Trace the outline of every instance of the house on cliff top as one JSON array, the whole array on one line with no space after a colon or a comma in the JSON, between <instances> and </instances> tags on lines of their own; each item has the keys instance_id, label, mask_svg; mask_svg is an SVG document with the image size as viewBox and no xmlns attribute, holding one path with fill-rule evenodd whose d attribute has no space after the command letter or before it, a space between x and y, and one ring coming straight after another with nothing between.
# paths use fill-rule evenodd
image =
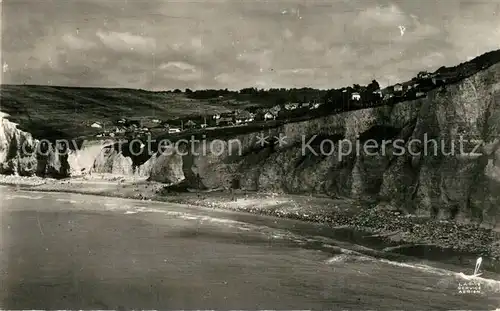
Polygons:
<instances>
[{"instance_id":1,"label":"house on cliff top","mask_svg":"<svg viewBox=\"0 0 500 311\"><path fill-rule=\"evenodd\" d=\"M395 93L402 93L403 91L403 84L399 83L398 83L394 85L393 89Z\"/></svg>"},{"instance_id":2,"label":"house on cliff top","mask_svg":"<svg viewBox=\"0 0 500 311\"><path fill-rule=\"evenodd\" d=\"M90 127L95 128L102 128L102 124L98 122L95 122L91 124Z\"/></svg>"},{"instance_id":3,"label":"house on cliff top","mask_svg":"<svg viewBox=\"0 0 500 311\"><path fill-rule=\"evenodd\" d=\"M274 115L273 112L269 111L265 113L264 116L264 120L269 121L267 120L272 120L276 119L275 113Z\"/></svg>"}]
</instances>

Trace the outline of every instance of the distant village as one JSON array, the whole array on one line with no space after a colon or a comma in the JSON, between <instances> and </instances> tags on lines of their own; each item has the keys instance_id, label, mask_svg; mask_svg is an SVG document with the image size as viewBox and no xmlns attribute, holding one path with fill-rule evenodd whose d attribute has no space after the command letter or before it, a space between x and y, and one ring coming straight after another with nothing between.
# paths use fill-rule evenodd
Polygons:
<instances>
[{"instance_id":1,"label":"distant village","mask_svg":"<svg viewBox=\"0 0 500 311\"><path fill-rule=\"evenodd\" d=\"M206 130L223 127L245 126L251 124L263 124L279 120L289 122L306 116L313 117L384 105L389 105L404 101L413 100L424 97L431 90L456 81L472 74L480 68L474 63L465 63L456 68L441 67L435 73L421 72L414 78L409 81L397 84L381 89L378 82L374 80L367 86L354 85L350 87L328 90L324 96L310 100L296 101L286 101L267 108L262 107L242 109L224 113L209 115L194 116L184 119L162 120L154 117L146 119L120 118L116 119L111 126L96 122L88 125L101 131L95 137L108 137L125 136L129 137L146 134L156 131L172 134L195 130ZM225 95L218 95L217 99L224 100Z\"/></svg>"}]
</instances>

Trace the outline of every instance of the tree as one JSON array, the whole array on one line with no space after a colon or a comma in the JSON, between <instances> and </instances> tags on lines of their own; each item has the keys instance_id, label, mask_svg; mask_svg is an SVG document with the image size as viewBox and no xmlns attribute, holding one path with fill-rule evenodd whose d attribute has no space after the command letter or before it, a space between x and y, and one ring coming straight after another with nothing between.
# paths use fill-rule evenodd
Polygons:
<instances>
[{"instance_id":1,"label":"tree","mask_svg":"<svg viewBox=\"0 0 500 311\"><path fill-rule=\"evenodd\" d=\"M372 80L372 81L367 87L369 92L373 92L376 91L380 89L380 85L379 84L376 80Z\"/></svg>"},{"instance_id":2,"label":"tree","mask_svg":"<svg viewBox=\"0 0 500 311\"><path fill-rule=\"evenodd\" d=\"M286 99L284 97L280 96L277 98L276 99L275 104L280 106L281 107L285 105L286 103Z\"/></svg>"},{"instance_id":3,"label":"tree","mask_svg":"<svg viewBox=\"0 0 500 311\"><path fill-rule=\"evenodd\" d=\"M192 92L193 91L188 88L186 88L185 91L186 94L191 94Z\"/></svg>"},{"instance_id":4,"label":"tree","mask_svg":"<svg viewBox=\"0 0 500 311\"><path fill-rule=\"evenodd\" d=\"M256 94L258 92L256 88L252 87L253 88L245 88L240 90L239 93L242 94Z\"/></svg>"},{"instance_id":5,"label":"tree","mask_svg":"<svg viewBox=\"0 0 500 311\"><path fill-rule=\"evenodd\" d=\"M172 92L177 93L181 93L183 92L179 89L176 89Z\"/></svg>"},{"instance_id":6,"label":"tree","mask_svg":"<svg viewBox=\"0 0 500 311\"><path fill-rule=\"evenodd\" d=\"M299 101L299 100L298 96L296 92L292 90L290 90L288 96L289 101L295 103Z\"/></svg>"}]
</instances>

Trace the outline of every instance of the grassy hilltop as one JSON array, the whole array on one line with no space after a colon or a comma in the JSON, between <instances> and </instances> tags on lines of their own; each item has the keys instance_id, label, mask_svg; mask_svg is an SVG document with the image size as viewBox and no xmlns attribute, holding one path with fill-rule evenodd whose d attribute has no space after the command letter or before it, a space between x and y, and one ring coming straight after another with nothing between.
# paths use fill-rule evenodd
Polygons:
<instances>
[{"instance_id":1,"label":"grassy hilltop","mask_svg":"<svg viewBox=\"0 0 500 311\"><path fill-rule=\"evenodd\" d=\"M229 112L237 108L244 109L249 102L230 100L204 100L188 98L185 93L161 92L154 92L142 90L126 89L86 88L53 86L25 85L1 85L1 104L0 109L10 115L9 120L20 124L20 128L30 132L36 137L47 137L70 138L93 134L100 131L88 126L94 122L99 121L105 124L111 124L113 120L121 117L132 118L150 117L164 120L188 116Z\"/></svg>"}]
</instances>

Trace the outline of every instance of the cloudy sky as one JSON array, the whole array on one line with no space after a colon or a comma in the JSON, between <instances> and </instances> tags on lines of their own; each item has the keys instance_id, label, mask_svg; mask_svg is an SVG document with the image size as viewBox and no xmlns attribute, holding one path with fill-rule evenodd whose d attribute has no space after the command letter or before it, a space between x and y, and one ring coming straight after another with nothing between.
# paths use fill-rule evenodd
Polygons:
<instances>
[{"instance_id":1,"label":"cloudy sky","mask_svg":"<svg viewBox=\"0 0 500 311\"><path fill-rule=\"evenodd\" d=\"M40 84L139 88L157 90L180 88L222 88L237 89L253 86L261 88L308 86L322 88L339 87L355 83L364 84L374 78L384 85L413 77L420 70L433 70L443 65L454 65L488 51L500 48L500 0L461 1L457 0L329 0L272 0L268 1L246 0L167 1L160 0L2 0L2 58L3 68L2 83L17 84Z\"/></svg>"}]
</instances>

